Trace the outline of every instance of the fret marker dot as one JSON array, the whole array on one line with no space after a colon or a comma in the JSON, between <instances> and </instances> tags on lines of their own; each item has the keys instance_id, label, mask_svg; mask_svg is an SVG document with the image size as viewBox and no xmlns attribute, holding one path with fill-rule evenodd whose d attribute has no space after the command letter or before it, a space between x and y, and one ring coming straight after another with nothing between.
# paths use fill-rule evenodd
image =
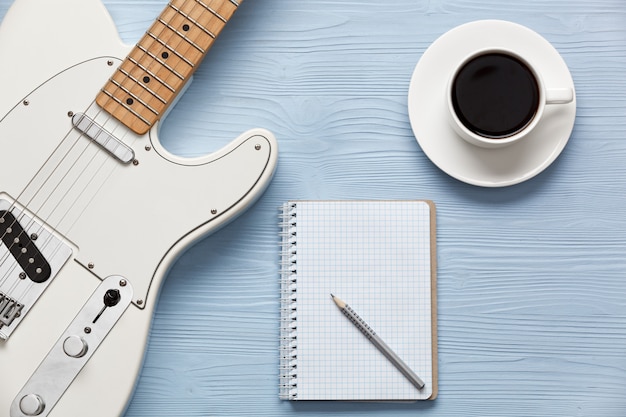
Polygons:
<instances>
[{"instance_id":1,"label":"fret marker dot","mask_svg":"<svg viewBox=\"0 0 626 417\"><path fill-rule=\"evenodd\" d=\"M145 83L149 83L150 81L150 77L146 76L144 77L143 78L143 82Z\"/></svg>"},{"instance_id":2,"label":"fret marker dot","mask_svg":"<svg viewBox=\"0 0 626 417\"><path fill-rule=\"evenodd\" d=\"M190 30L190 26L188 24L184 24L182 28L183 28L184 31L188 31Z\"/></svg>"},{"instance_id":3,"label":"fret marker dot","mask_svg":"<svg viewBox=\"0 0 626 417\"><path fill-rule=\"evenodd\" d=\"M128 105L132 105L134 102L135 101L131 98L128 98L126 101L126 102Z\"/></svg>"},{"instance_id":4,"label":"fret marker dot","mask_svg":"<svg viewBox=\"0 0 626 417\"><path fill-rule=\"evenodd\" d=\"M161 55L163 59L167 59L169 56L168 52L163 52Z\"/></svg>"}]
</instances>

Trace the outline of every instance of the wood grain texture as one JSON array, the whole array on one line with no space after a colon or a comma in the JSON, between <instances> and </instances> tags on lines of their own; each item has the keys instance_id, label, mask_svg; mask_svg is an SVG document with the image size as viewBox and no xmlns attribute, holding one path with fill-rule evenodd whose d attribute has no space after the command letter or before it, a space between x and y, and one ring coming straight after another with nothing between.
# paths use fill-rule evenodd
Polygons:
<instances>
[{"instance_id":1,"label":"wood grain texture","mask_svg":"<svg viewBox=\"0 0 626 417\"><path fill-rule=\"evenodd\" d=\"M193 83L161 127L166 148L177 154L194 157L217 149L248 128L263 127L273 131L280 144L279 168L269 189L256 205L235 222L194 246L174 265L163 288L141 378L125 417L338 415L401 416L570 416L618 417L626 415L626 57L626 4L621 0L389 0L385 2L308 0L265 0L244 2L194 76ZM278 401L278 206L288 199L431 199L437 203L438 225L439 399L411 404L295 403ZM573 135L561 157L538 177L519 185L498 189L486 189L463 184L440 171L425 157L412 134L406 110L409 78L420 56L437 37L461 23L488 18L509 20L528 26L550 40L569 65L576 87L578 110ZM109 0L105 2L127 43L135 43L166 4L160 0ZM9 1L0 0L0 17L6 12Z\"/></svg>"}]
</instances>

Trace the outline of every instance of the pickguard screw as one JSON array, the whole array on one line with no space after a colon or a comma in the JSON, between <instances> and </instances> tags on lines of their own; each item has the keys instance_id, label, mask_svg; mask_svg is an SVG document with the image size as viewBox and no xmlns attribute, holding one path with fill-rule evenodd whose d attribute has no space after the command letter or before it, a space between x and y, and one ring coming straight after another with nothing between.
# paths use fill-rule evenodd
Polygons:
<instances>
[{"instance_id":1,"label":"pickguard screw","mask_svg":"<svg viewBox=\"0 0 626 417\"><path fill-rule=\"evenodd\" d=\"M92 330L90 327L86 327L85 326L84 331L86 334L90 334Z\"/></svg>"},{"instance_id":2,"label":"pickguard screw","mask_svg":"<svg viewBox=\"0 0 626 417\"><path fill-rule=\"evenodd\" d=\"M217 210L215 209L211 209L211 214L215 215L216 213L217 215Z\"/></svg>"},{"instance_id":3,"label":"pickguard screw","mask_svg":"<svg viewBox=\"0 0 626 417\"><path fill-rule=\"evenodd\" d=\"M108 60L107 63L108 66L113 66L113 64L114 64L112 60Z\"/></svg>"},{"instance_id":4,"label":"pickguard screw","mask_svg":"<svg viewBox=\"0 0 626 417\"><path fill-rule=\"evenodd\" d=\"M139 299L136 301L137 305L143 305L143 303L144 301L140 299Z\"/></svg>"},{"instance_id":5,"label":"pickguard screw","mask_svg":"<svg viewBox=\"0 0 626 417\"><path fill-rule=\"evenodd\" d=\"M120 280L119 284L121 287L125 287L127 285L127 281L125 279L121 279L123 280Z\"/></svg>"},{"instance_id":6,"label":"pickguard screw","mask_svg":"<svg viewBox=\"0 0 626 417\"><path fill-rule=\"evenodd\" d=\"M38 239L38 234L36 233L32 233L30 237L32 241L33 240L34 241Z\"/></svg>"},{"instance_id":7,"label":"pickguard screw","mask_svg":"<svg viewBox=\"0 0 626 417\"><path fill-rule=\"evenodd\" d=\"M23 105L28 106L30 104L29 100L25 99L23 102Z\"/></svg>"},{"instance_id":8,"label":"pickguard screw","mask_svg":"<svg viewBox=\"0 0 626 417\"><path fill-rule=\"evenodd\" d=\"M68 111L67 115L69 116L67 117L73 117L74 115L73 111Z\"/></svg>"},{"instance_id":9,"label":"pickguard screw","mask_svg":"<svg viewBox=\"0 0 626 417\"><path fill-rule=\"evenodd\" d=\"M19 278L23 280L26 279L27 276L25 272L20 272L19 274Z\"/></svg>"},{"instance_id":10,"label":"pickguard screw","mask_svg":"<svg viewBox=\"0 0 626 417\"><path fill-rule=\"evenodd\" d=\"M255 146L255 150L257 150L257 151L261 149L261 145L260 144L256 144Z\"/></svg>"},{"instance_id":11,"label":"pickguard screw","mask_svg":"<svg viewBox=\"0 0 626 417\"><path fill-rule=\"evenodd\" d=\"M139 161L136 159L134 159L132 163L133 163L134 167L135 166L139 165Z\"/></svg>"},{"instance_id":12,"label":"pickguard screw","mask_svg":"<svg viewBox=\"0 0 626 417\"><path fill-rule=\"evenodd\" d=\"M88 268L90 269L94 269L95 265L93 262L89 262L91 263L88 263Z\"/></svg>"},{"instance_id":13,"label":"pickguard screw","mask_svg":"<svg viewBox=\"0 0 626 417\"><path fill-rule=\"evenodd\" d=\"M145 146L145 150L148 151L152 150L151 149L151 146Z\"/></svg>"}]
</instances>

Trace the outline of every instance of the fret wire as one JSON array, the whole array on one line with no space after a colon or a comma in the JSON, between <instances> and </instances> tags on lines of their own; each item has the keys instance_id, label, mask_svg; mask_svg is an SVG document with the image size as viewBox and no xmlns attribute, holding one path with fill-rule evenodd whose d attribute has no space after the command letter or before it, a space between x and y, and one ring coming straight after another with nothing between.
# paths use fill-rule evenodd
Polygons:
<instances>
[{"instance_id":1,"label":"fret wire","mask_svg":"<svg viewBox=\"0 0 626 417\"><path fill-rule=\"evenodd\" d=\"M139 134L145 134L155 123L167 109L197 66L201 62L222 29L239 6L243 0L170 0L165 9L127 57L118 70L109 80L110 84L105 85L97 99L98 104L132 130ZM166 53L173 53L176 57L168 62ZM189 32L190 28L182 23L188 23L196 28ZM150 76L156 83L148 85Z\"/></svg>"},{"instance_id":2,"label":"fret wire","mask_svg":"<svg viewBox=\"0 0 626 417\"><path fill-rule=\"evenodd\" d=\"M156 92L149 88L143 83L129 73L120 66L118 69L119 73L120 72L125 76L133 81L138 85L143 88L153 96L166 105L168 102L156 93Z\"/></svg>"},{"instance_id":3,"label":"fret wire","mask_svg":"<svg viewBox=\"0 0 626 417\"><path fill-rule=\"evenodd\" d=\"M215 10L209 6L205 4L202 0L195 0L195 1L216 17L222 21L223 23L227 23L227 19L222 16Z\"/></svg>"},{"instance_id":4,"label":"fret wire","mask_svg":"<svg viewBox=\"0 0 626 417\"><path fill-rule=\"evenodd\" d=\"M168 84L154 73L133 58L129 56L128 59L129 61L144 71L155 79L165 87L173 93L175 93L176 89Z\"/></svg>"},{"instance_id":5,"label":"fret wire","mask_svg":"<svg viewBox=\"0 0 626 417\"><path fill-rule=\"evenodd\" d=\"M133 109L127 106L124 102L119 99L114 95L107 90L106 89L102 89L101 91L112 99L127 110L127 111L131 113L145 124L148 126L152 126L152 123L150 122L138 113Z\"/></svg>"},{"instance_id":6,"label":"fret wire","mask_svg":"<svg viewBox=\"0 0 626 417\"><path fill-rule=\"evenodd\" d=\"M188 64L190 67L194 68L195 66L196 65L181 54L173 47L169 45L164 41L162 40L156 35L148 31L147 34L149 36L158 43L173 53L184 62Z\"/></svg>"},{"instance_id":7,"label":"fret wire","mask_svg":"<svg viewBox=\"0 0 626 417\"><path fill-rule=\"evenodd\" d=\"M164 19L159 18L158 21L180 37L181 38L187 42L192 46L197 49L200 53L204 54L206 51L190 39L184 34L180 32L175 28L168 23L163 20Z\"/></svg>"},{"instance_id":8,"label":"fret wire","mask_svg":"<svg viewBox=\"0 0 626 417\"><path fill-rule=\"evenodd\" d=\"M136 100L150 111L156 115L158 116L160 113L142 100L142 99L125 87L120 83L112 78L110 81L116 86L134 99Z\"/></svg>"},{"instance_id":9,"label":"fret wire","mask_svg":"<svg viewBox=\"0 0 626 417\"><path fill-rule=\"evenodd\" d=\"M137 44L137 47L152 58L159 63L177 77L181 80L183 81L187 78L180 74L148 50L143 46L141 44Z\"/></svg>"},{"instance_id":10,"label":"fret wire","mask_svg":"<svg viewBox=\"0 0 626 417\"><path fill-rule=\"evenodd\" d=\"M212 38L216 40L216 35L214 34L186 13L181 10L172 4L170 2L169 6L176 11L176 12L184 17Z\"/></svg>"}]
</instances>

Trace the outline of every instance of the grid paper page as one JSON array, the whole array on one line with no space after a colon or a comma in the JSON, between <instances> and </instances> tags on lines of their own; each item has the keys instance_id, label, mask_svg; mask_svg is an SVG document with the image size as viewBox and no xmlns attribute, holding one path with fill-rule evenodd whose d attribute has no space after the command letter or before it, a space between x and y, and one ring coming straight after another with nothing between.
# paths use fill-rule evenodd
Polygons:
<instances>
[{"instance_id":1,"label":"grid paper page","mask_svg":"<svg viewBox=\"0 0 626 417\"><path fill-rule=\"evenodd\" d=\"M296 201L297 283L297 400L412 400L429 398L433 393L430 258L431 254L430 205L421 201ZM425 383L425 387L419 391L395 367L338 309L331 298L330 292L349 304L395 352Z\"/></svg>"}]
</instances>

